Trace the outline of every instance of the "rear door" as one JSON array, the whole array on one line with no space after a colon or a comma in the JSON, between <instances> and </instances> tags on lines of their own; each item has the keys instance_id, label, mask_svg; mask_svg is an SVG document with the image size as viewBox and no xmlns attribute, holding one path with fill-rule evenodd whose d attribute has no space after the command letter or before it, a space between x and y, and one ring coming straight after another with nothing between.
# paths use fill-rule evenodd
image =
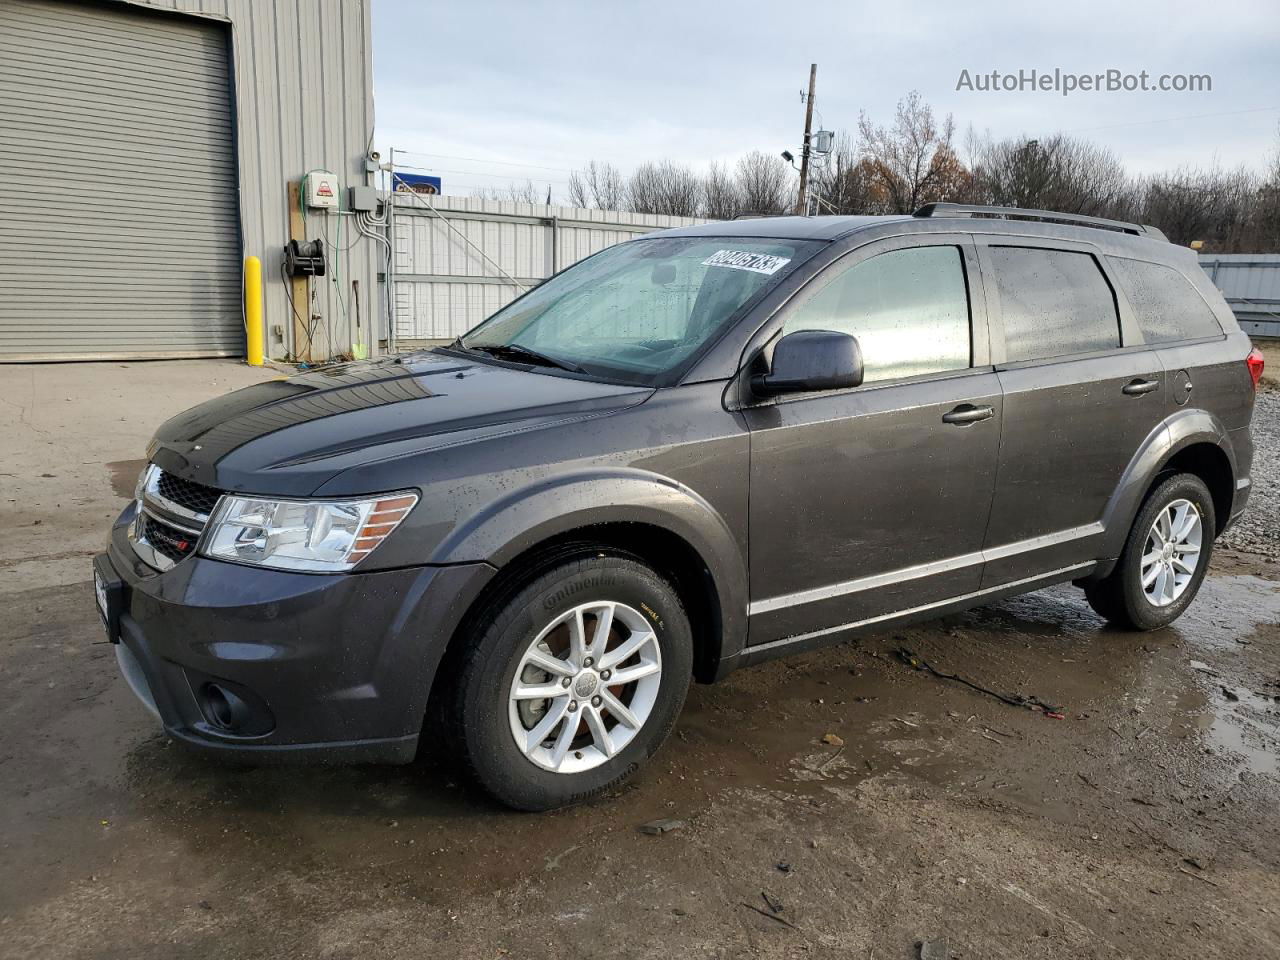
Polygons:
<instances>
[{"instance_id":1,"label":"rear door","mask_svg":"<svg viewBox=\"0 0 1280 960\"><path fill-rule=\"evenodd\" d=\"M1093 245L1068 241L991 235L977 238L991 316L993 358L1004 399L999 461L991 518L986 535L984 588L1097 560L1101 546L1104 511L1137 450L1163 419L1166 387L1162 363L1143 338L1103 258Z\"/></svg>"},{"instance_id":2,"label":"rear door","mask_svg":"<svg viewBox=\"0 0 1280 960\"><path fill-rule=\"evenodd\" d=\"M1000 418L1001 390L989 363L985 315L974 245L965 235L940 235L883 240L858 249L826 268L759 337L813 329L838 330L858 337L865 360L865 382L858 388L748 401L742 412L752 433L749 532L751 599L750 640L752 644L828 631L976 590L981 578L981 551L993 487Z\"/></svg>"}]
</instances>

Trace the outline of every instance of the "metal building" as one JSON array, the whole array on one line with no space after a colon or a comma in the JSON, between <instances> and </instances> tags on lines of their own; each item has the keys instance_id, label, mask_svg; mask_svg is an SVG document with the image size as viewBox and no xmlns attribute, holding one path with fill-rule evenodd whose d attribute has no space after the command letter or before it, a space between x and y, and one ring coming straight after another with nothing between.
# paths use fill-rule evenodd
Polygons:
<instances>
[{"instance_id":1,"label":"metal building","mask_svg":"<svg viewBox=\"0 0 1280 960\"><path fill-rule=\"evenodd\" d=\"M266 351L272 357L307 355L323 358L346 353L359 340L372 352L368 318L376 314L379 249L337 212L306 211L305 237L326 239L330 270L293 304L281 272L283 246L290 237L290 185L316 169L335 174L342 189L372 182L366 164L373 123L369 0L0 0L0 357L0 361L244 355L242 268L245 255L261 257L265 282Z\"/></svg>"}]
</instances>

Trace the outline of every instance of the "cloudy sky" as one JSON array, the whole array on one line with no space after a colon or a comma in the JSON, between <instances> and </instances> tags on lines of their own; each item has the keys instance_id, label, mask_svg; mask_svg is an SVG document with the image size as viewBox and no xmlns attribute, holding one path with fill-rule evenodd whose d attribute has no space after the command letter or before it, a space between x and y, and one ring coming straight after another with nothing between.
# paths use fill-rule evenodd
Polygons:
<instances>
[{"instance_id":1,"label":"cloudy sky","mask_svg":"<svg viewBox=\"0 0 1280 960\"><path fill-rule=\"evenodd\" d=\"M1139 172L1189 165L1259 166L1280 140L1280 9L1274 0L1216 0L1198 3L1073 0L1069 3L913 2L902 0L786 3L743 0L624 3L620 0L433 3L373 0L377 144L403 151L402 160L441 175L450 194L529 178L562 196L569 171L594 158L628 169L643 160L669 158L702 167L712 160L731 161L751 149L795 151L804 127L800 94L811 62L819 63L816 108L823 127L853 130L861 111L888 122L900 97L915 88L941 113L953 113L960 135L968 126L1000 136L1070 133L1103 143ZM956 89L964 70L977 74L1057 70L1071 74L1209 74L1213 89L1200 92L984 92Z\"/></svg>"}]
</instances>

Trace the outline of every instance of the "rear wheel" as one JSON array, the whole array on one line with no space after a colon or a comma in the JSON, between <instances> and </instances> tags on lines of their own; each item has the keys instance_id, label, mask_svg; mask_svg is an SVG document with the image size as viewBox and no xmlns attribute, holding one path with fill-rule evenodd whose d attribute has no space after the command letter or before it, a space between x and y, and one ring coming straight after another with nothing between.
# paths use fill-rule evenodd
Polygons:
<instances>
[{"instance_id":1,"label":"rear wheel","mask_svg":"<svg viewBox=\"0 0 1280 960\"><path fill-rule=\"evenodd\" d=\"M1191 473L1170 475L1151 492L1137 516L1115 570L1104 579L1084 585L1087 600L1096 612L1113 623L1129 629L1150 630L1165 626L1177 618L1193 600L1207 572L1216 524L1212 498L1204 482Z\"/></svg>"},{"instance_id":2,"label":"rear wheel","mask_svg":"<svg viewBox=\"0 0 1280 960\"><path fill-rule=\"evenodd\" d=\"M689 624L678 596L668 582L643 564L629 558L595 556L561 564L509 597L476 636L463 661L450 717L457 746L466 765L484 788L507 805L526 810L544 810L586 800L620 783L653 754L667 737L687 693L692 667L692 642Z\"/></svg>"}]
</instances>

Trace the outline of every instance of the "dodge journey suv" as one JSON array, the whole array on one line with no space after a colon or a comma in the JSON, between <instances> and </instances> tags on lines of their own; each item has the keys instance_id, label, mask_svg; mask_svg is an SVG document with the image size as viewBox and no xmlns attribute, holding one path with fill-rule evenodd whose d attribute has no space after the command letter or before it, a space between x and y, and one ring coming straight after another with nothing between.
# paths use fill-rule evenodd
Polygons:
<instances>
[{"instance_id":1,"label":"dodge journey suv","mask_svg":"<svg viewBox=\"0 0 1280 960\"><path fill-rule=\"evenodd\" d=\"M422 741L447 741L483 788L514 808L545 809L593 797L627 777L662 745L693 681L714 682L740 666L1069 581L1105 620L1142 631L1170 624L1195 598L1216 539L1244 508L1250 492L1250 420L1262 362L1190 250L1175 247L1152 227L1045 212L932 203L912 216L751 219L669 230L607 248L535 287L448 346L376 362L339 365L234 392L176 416L158 429L135 495L94 565L97 598L124 677L173 738L208 752L255 758L410 762Z\"/></svg>"}]
</instances>

